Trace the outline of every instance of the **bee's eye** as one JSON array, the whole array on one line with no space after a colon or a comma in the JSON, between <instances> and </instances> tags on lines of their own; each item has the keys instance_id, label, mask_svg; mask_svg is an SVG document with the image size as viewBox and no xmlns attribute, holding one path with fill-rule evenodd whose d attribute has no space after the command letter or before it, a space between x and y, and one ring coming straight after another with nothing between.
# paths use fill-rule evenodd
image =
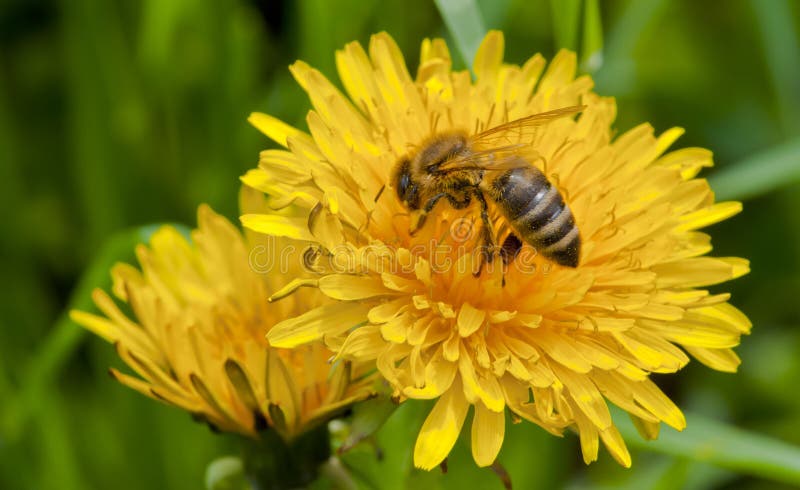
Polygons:
<instances>
[{"instance_id":1,"label":"bee's eye","mask_svg":"<svg viewBox=\"0 0 800 490\"><path fill-rule=\"evenodd\" d=\"M419 209L419 194L417 185L410 183L406 191L404 200L411 209Z\"/></svg>"},{"instance_id":2,"label":"bee's eye","mask_svg":"<svg viewBox=\"0 0 800 490\"><path fill-rule=\"evenodd\" d=\"M411 184L411 180L409 174L404 173L400 176L398 188L398 193L401 197L405 196L408 190L409 185Z\"/></svg>"},{"instance_id":3,"label":"bee's eye","mask_svg":"<svg viewBox=\"0 0 800 490\"><path fill-rule=\"evenodd\" d=\"M401 201L405 200L408 189L411 184L411 178L409 172L410 163L407 159L403 159L396 170L395 179L395 187L398 197Z\"/></svg>"}]
</instances>

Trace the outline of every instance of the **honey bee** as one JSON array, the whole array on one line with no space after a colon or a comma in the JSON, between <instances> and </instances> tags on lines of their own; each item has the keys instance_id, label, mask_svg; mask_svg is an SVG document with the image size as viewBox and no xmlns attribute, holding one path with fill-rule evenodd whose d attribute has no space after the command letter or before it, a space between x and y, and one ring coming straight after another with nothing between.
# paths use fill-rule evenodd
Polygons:
<instances>
[{"instance_id":1,"label":"honey bee","mask_svg":"<svg viewBox=\"0 0 800 490\"><path fill-rule=\"evenodd\" d=\"M419 211L418 221L411 231L413 236L424 224L427 216L441 199L446 199L454 209L466 209L474 199L479 203L482 226L480 234L482 257L476 275L480 273L484 261L491 262L497 248L487 200L492 202L500 211L513 231L498 250L506 263L513 260L525 242L534 247L545 257L563 266L578 267L580 251L580 235L571 211L558 190L532 162L541 158L533 147L536 132L538 128L556 119L573 115L583 110L584 106L572 106L524 117L469 136L465 131L441 132L430 137L415 151L401 158L396 165L391 183L404 206L412 211Z\"/></svg>"}]
</instances>

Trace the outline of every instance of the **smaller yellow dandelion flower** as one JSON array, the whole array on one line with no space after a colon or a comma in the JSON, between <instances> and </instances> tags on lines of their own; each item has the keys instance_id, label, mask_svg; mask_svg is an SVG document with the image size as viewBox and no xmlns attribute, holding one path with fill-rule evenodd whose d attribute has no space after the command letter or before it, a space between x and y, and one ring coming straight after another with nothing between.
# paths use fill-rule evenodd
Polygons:
<instances>
[{"instance_id":1,"label":"smaller yellow dandelion flower","mask_svg":"<svg viewBox=\"0 0 800 490\"><path fill-rule=\"evenodd\" d=\"M609 401L628 412L645 438L656 438L661 421L679 430L686 424L682 412L650 379L652 373L675 373L693 358L717 370L735 371L740 361L732 349L751 326L746 316L728 303L729 294L712 294L705 288L740 276L749 271L748 261L734 257L708 257L710 236L697 230L737 214L740 203L716 203L707 182L694 176L711 164L711 152L697 147L665 152L684 131L675 127L658 136L647 123L615 136L616 102L593 92L590 76L576 76L576 54L562 50L548 65L538 53L520 66L503 62L503 34L494 31L484 39L474 62L475 81L467 71L454 72L444 40L424 40L416 77L409 73L399 48L387 34L374 35L367 50L353 42L335 55L345 96L319 72L299 61L290 70L311 99L307 134L260 113L251 122L286 149L262 152L259 168L248 172L243 181L276 199L308 208L308 220L293 225L266 214L242 216L246 228L279 236L311 236L330 263L321 262L316 285L328 297L337 301L280 323L267 334L273 346L290 347L322 339L344 359L374 360L398 399L437 399L420 432L414 452L415 465L430 470L449 454L472 407L474 414L471 426L472 454L479 466L491 465L500 450L506 429L506 410L559 436L566 429L578 431L585 462L595 461L601 440L620 465L631 465L629 452L608 411ZM531 138L525 132L505 134L502 151L519 150L522 164L510 169L453 164L463 147L449 152L430 144L441 133L476 138L488 129L551 111L562 111L565 115L535 127ZM509 265L475 275L483 259L473 234L501 245L511 240ZM530 200L520 204L520 189L502 183L501 174L519 169L539 177L528 179ZM486 188L494 177L519 203L516 218ZM407 180L403 172L421 151L430 164ZM449 177L454 185L431 193L431 179ZM424 226L413 226L417 211L430 211ZM466 223L483 223L483 232L474 234ZM491 162L499 153L496 146L482 155ZM536 234L541 241L521 239ZM310 284L305 279L288 287Z\"/></svg>"},{"instance_id":2,"label":"smaller yellow dandelion flower","mask_svg":"<svg viewBox=\"0 0 800 490\"><path fill-rule=\"evenodd\" d=\"M269 348L263 334L277 321L303 313L322 299L313 289L271 305L266 300L277 283L280 270L300 266L287 260L288 252L301 249L288 240L265 239L249 233L246 238L232 224L206 206L199 207L197 228L188 240L173 227L165 225L152 236L149 246L140 245L136 251L142 270L121 263L112 270L114 296L129 305L135 318L128 318L105 291L95 290L92 297L104 316L73 310L72 319L115 345L121 358L139 376L133 376L111 369L112 375L120 382L152 398L171 404L204 419L218 429L255 437L266 421L286 442L324 422L355 401L369 397L373 385L364 370L344 361L330 365L331 351L319 343L294 350ZM262 197L244 189L242 209L263 209Z\"/></svg>"}]
</instances>

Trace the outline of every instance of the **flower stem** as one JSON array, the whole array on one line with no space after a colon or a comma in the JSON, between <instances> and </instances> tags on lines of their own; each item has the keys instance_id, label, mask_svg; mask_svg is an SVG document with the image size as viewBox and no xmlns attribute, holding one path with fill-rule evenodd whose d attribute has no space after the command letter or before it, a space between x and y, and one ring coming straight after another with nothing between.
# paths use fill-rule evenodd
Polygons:
<instances>
[{"instance_id":1,"label":"flower stem","mask_svg":"<svg viewBox=\"0 0 800 490\"><path fill-rule=\"evenodd\" d=\"M260 440L247 439L243 444L242 459L244 463L244 470L253 490L278 490L302 488L316 480L320 472L320 466L330 458L330 440L327 426L323 424L316 428L302 434L289 442L285 442L274 430L268 429L260 433Z\"/></svg>"}]
</instances>

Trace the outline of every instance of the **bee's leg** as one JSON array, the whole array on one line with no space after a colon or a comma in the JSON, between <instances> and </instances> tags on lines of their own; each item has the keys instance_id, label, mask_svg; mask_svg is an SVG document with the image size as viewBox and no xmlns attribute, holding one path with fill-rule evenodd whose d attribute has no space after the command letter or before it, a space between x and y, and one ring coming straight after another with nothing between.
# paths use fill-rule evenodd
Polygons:
<instances>
[{"instance_id":1,"label":"bee's leg","mask_svg":"<svg viewBox=\"0 0 800 490\"><path fill-rule=\"evenodd\" d=\"M519 254L523 245L520 239L512 232L504 241L500 249L500 254L504 264L506 266L513 262Z\"/></svg>"},{"instance_id":2,"label":"bee's leg","mask_svg":"<svg viewBox=\"0 0 800 490\"><path fill-rule=\"evenodd\" d=\"M523 245L520 239L512 232L504 241L500 249L500 255L503 261L503 276L502 285L505 286L505 275L509 264L514 261L521 251Z\"/></svg>"},{"instance_id":3,"label":"bee's leg","mask_svg":"<svg viewBox=\"0 0 800 490\"><path fill-rule=\"evenodd\" d=\"M425 222L428 214L431 212L440 199L447 197L452 203L451 197L448 193L442 192L435 195L428 200L424 205L421 213L415 226L411 227L413 228L409 230L410 235L413 236L421 229Z\"/></svg>"},{"instance_id":4,"label":"bee's leg","mask_svg":"<svg viewBox=\"0 0 800 490\"><path fill-rule=\"evenodd\" d=\"M481 244L479 249L480 259L479 265L477 271L472 274L476 277L479 276L483 268L484 262L491 264L493 262L496 245L495 241L493 228L488 211L488 205L482 192L476 190L474 194L480 204L481 210L480 214L482 223L481 236Z\"/></svg>"}]
</instances>

